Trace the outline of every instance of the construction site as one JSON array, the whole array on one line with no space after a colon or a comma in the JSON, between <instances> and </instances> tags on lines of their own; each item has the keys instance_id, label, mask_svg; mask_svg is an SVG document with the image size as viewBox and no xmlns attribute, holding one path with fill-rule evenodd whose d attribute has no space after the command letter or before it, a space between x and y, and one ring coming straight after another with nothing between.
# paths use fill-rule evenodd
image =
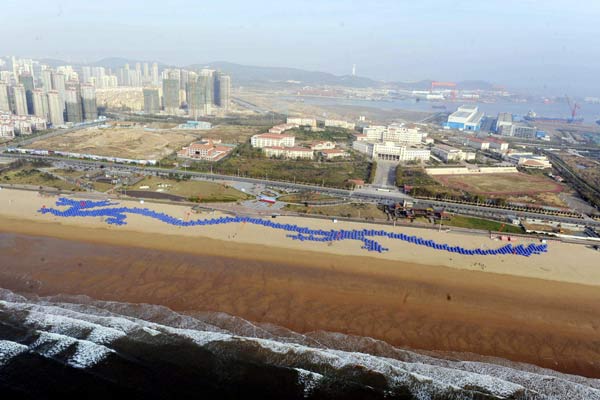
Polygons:
<instances>
[{"instance_id":1,"label":"construction site","mask_svg":"<svg viewBox=\"0 0 600 400\"><path fill-rule=\"evenodd\" d=\"M125 127L121 124L99 127L93 127L71 132L58 136L37 140L26 147L32 149L53 152L63 152L141 160L160 160L196 140L198 136L179 130L150 130L134 124Z\"/></svg>"}]
</instances>

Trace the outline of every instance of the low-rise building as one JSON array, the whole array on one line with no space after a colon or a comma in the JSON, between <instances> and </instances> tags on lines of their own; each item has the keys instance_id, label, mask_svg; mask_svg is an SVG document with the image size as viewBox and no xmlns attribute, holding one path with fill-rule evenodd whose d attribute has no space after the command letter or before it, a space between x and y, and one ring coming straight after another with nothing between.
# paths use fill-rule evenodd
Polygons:
<instances>
[{"instance_id":1,"label":"low-rise building","mask_svg":"<svg viewBox=\"0 0 600 400\"><path fill-rule=\"evenodd\" d=\"M183 149L178 152L178 157L188 158L209 161L217 161L225 157L233 150L234 146L225 146L220 144L220 141L207 140L190 144L189 146L181 148Z\"/></svg>"},{"instance_id":2,"label":"low-rise building","mask_svg":"<svg viewBox=\"0 0 600 400\"><path fill-rule=\"evenodd\" d=\"M5 123L0 122L0 138L7 138L11 139L15 137L15 131L14 126L13 124Z\"/></svg>"},{"instance_id":3,"label":"low-rise building","mask_svg":"<svg viewBox=\"0 0 600 400\"><path fill-rule=\"evenodd\" d=\"M521 124L513 124L510 136L529 139L533 139L536 138L537 128Z\"/></svg>"},{"instance_id":4,"label":"low-rise building","mask_svg":"<svg viewBox=\"0 0 600 400\"><path fill-rule=\"evenodd\" d=\"M458 107L457 111L449 115L447 123L444 126L449 129L454 129L472 131L478 131L481 129L481 125L484 115L484 113L480 111L477 106L463 105Z\"/></svg>"},{"instance_id":5,"label":"low-rise building","mask_svg":"<svg viewBox=\"0 0 600 400\"><path fill-rule=\"evenodd\" d=\"M32 134L33 132L47 129L47 123L46 119L31 115L17 115L7 112L0 112L0 137L12 138L16 135L25 135Z\"/></svg>"},{"instance_id":6,"label":"low-rise building","mask_svg":"<svg viewBox=\"0 0 600 400\"><path fill-rule=\"evenodd\" d=\"M321 156L328 160L340 157L343 158L348 156L348 153L341 149L325 149L320 151Z\"/></svg>"},{"instance_id":7,"label":"low-rise building","mask_svg":"<svg viewBox=\"0 0 600 400\"><path fill-rule=\"evenodd\" d=\"M310 146L311 150L316 151L330 149L334 149L335 147L335 143L330 141L317 141L319 142L314 142L310 144Z\"/></svg>"},{"instance_id":8,"label":"low-rise building","mask_svg":"<svg viewBox=\"0 0 600 400\"><path fill-rule=\"evenodd\" d=\"M324 122L324 126L327 127L337 127L341 128L350 129L352 130L355 129L355 124L353 123L341 120L326 119Z\"/></svg>"},{"instance_id":9,"label":"low-rise building","mask_svg":"<svg viewBox=\"0 0 600 400\"><path fill-rule=\"evenodd\" d=\"M295 143L295 137L290 135L277 134L267 133L259 134L251 136L251 143L252 147L258 148L273 147L294 147Z\"/></svg>"},{"instance_id":10,"label":"low-rise building","mask_svg":"<svg viewBox=\"0 0 600 400\"><path fill-rule=\"evenodd\" d=\"M307 148L297 147L267 146L269 147L263 147L263 151L267 157L279 157L291 159L312 159L314 155L313 151Z\"/></svg>"},{"instance_id":11,"label":"low-rise building","mask_svg":"<svg viewBox=\"0 0 600 400\"><path fill-rule=\"evenodd\" d=\"M277 134L281 134L286 131L292 129L297 128L300 126L296 124L285 123L287 124L282 124L271 127L268 132L270 133Z\"/></svg>"},{"instance_id":12,"label":"low-rise building","mask_svg":"<svg viewBox=\"0 0 600 400\"><path fill-rule=\"evenodd\" d=\"M386 127L384 126L376 126L364 127L363 133L368 138L366 139L372 141L393 142L407 144L414 144L421 143L423 139L426 135L415 128L409 128L401 124L393 124Z\"/></svg>"},{"instance_id":13,"label":"low-rise building","mask_svg":"<svg viewBox=\"0 0 600 400\"><path fill-rule=\"evenodd\" d=\"M488 150L490 147L490 141L486 139L482 139L474 137L471 137L467 139L467 145L478 150Z\"/></svg>"},{"instance_id":14,"label":"low-rise building","mask_svg":"<svg viewBox=\"0 0 600 400\"><path fill-rule=\"evenodd\" d=\"M488 140L489 144L489 148L494 151L501 153L505 153L509 148L509 143L499 139L493 138L489 138Z\"/></svg>"},{"instance_id":15,"label":"low-rise building","mask_svg":"<svg viewBox=\"0 0 600 400\"><path fill-rule=\"evenodd\" d=\"M500 132L507 129L509 132L513 124L513 115L510 113L499 113L498 116L496 123L496 132L503 134Z\"/></svg>"},{"instance_id":16,"label":"low-rise building","mask_svg":"<svg viewBox=\"0 0 600 400\"><path fill-rule=\"evenodd\" d=\"M500 135L505 136L512 137L516 137L528 139L532 139L536 138L537 131L537 127L533 127L520 123L513 123L511 124L505 124L500 126L497 131Z\"/></svg>"},{"instance_id":17,"label":"low-rise building","mask_svg":"<svg viewBox=\"0 0 600 400\"><path fill-rule=\"evenodd\" d=\"M357 141L353 143L353 148L358 151L363 153L376 160L382 160L403 162L410 161L427 161L430 157L431 153L429 149L417 148L409 147L392 142L382 142L378 143Z\"/></svg>"},{"instance_id":18,"label":"low-rise building","mask_svg":"<svg viewBox=\"0 0 600 400\"><path fill-rule=\"evenodd\" d=\"M460 149L445 145L441 144L438 144L431 149L432 154L440 158L445 162L460 161L471 160L475 159L475 153L470 152L466 152Z\"/></svg>"},{"instance_id":19,"label":"low-rise building","mask_svg":"<svg viewBox=\"0 0 600 400\"><path fill-rule=\"evenodd\" d=\"M287 124L294 124L300 126L305 126L316 127L317 123L316 119L312 118L292 117L288 117L286 121Z\"/></svg>"},{"instance_id":20,"label":"low-rise building","mask_svg":"<svg viewBox=\"0 0 600 400\"><path fill-rule=\"evenodd\" d=\"M187 121L187 122L183 124L179 124L176 129L189 130L208 130L212 128L212 124L210 122L202 121Z\"/></svg>"},{"instance_id":21,"label":"low-rise building","mask_svg":"<svg viewBox=\"0 0 600 400\"><path fill-rule=\"evenodd\" d=\"M510 162L518 166L525 168L538 169L542 169L551 168L552 165L546 156L542 155L535 155L530 152L510 152L505 155L505 159Z\"/></svg>"}]
</instances>

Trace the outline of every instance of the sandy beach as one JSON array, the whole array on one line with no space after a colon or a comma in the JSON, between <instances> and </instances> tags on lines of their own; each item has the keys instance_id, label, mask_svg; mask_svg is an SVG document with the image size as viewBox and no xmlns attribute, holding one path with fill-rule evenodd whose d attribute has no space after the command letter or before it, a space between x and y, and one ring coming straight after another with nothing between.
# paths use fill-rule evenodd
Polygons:
<instances>
[{"instance_id":1,"label":"sandy beach","mask_svg":"<svg viewBox=\"0 0 600 400\"><path fill-rule=\"evenodd\" d=\"M494 256L469 256L445 252L392 239L376 238L389 251L382 253L368 252L362 249L360 241L341 241L332 243L300 242L286 238L286 232L249 224L218 225L207 227L177 227L151 218L128 214L125 226L108 225L102 217L64 218L36 212L43 207L53 207L58 197L43 197L35 192L3 189L0 193L0 218L5 219L0 230L16 232L33 233L23 229L22 221L26 220L51 225L37 228L35 232L51 236L69 238L73 237L65 227L87 227L95 230L76 239L116 244L132 244L148 248L247 258L250 254L230 252L225 254L213 251L210 247L199 247L193 244L195 238L206 238L240 244L267 246L270 251L252 252L252 258L270 261L273 248L323 253L364 258L361 262L370 263L372 258L455 268L591 285L600 285L600 253L584 246L551 241L547 253L528 258L514 255ZM389 231L418 236L454 246L458 245L468 248L497 248L507 244L483 234L468 234L457 232L441 232L416 228L386 226L381 228ZM163 204L125 200L116 200L121 206L134 207L145 207L185 220L214 218L223 215L217 212L193 213L190 207L174 204ZM381 229L372 225L353 222L339 221L335 223L329 220L279 216L277 222L295 224L315 229ZM177 236L178 240L131 241L130 235L118 235L125 232ZM540 243L533 237L529 239L516 238L516 244ZM85 193L73 198L85 199Z\"/></svg>"},{"instance_id":2,"label":"sandy beach","mask_svg":"<svg viewBox=\"0 0 600 400\"><path fill-rule=\"evenodd\" d=\"M57 198L40 197L37 193L2 189L0 193L0 245L0 286L19 291L47 295L60 293L83 294L100 299L165 305L180 311L222 311L254 321L273 323L301 332L325 330L378 338L395 345L427 350L466 352L527 362L571 373L600 377L600 267L600 254L583 246L551 242L548 253L527 258L518 256L462 256L394 240L380 241L391 250L382 254L366 252L358 241L337 242L333 244L300 242L286 238L284 232L248 224L185 228L172 226L146 217L129 215L125 226L108 225L99 218L61 218L37 213L38 208L53 206ZM392 230L456 245L491 248L503 245L485 236L387 227ZM283 222L325 229L362 229L362 224L288 217L277 217ZM211 217L215 215L190 214L186 206L147 203L143 206L184 218ZM121 201L121 205L140 206L139 202Z\"/></svg>"}]
</instances>

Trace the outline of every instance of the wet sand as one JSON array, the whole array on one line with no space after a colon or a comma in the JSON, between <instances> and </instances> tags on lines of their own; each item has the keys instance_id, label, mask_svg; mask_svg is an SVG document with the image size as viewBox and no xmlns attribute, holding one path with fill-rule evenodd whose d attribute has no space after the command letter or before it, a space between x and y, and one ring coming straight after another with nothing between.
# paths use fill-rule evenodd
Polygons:
<instances>
[{"instance_id":1,"label":"wet sand","mask_svg":"<svg viewBox=\"0 0 600 400\"><path fill-rule=\"evenodd\" d=\"M600 290L594 286L426 265L360 256L346 256L213 240L205 238L118 231L22 221L11 229L5 219L0 221L1 231L13 230L29 234L0 233L0 287L43 295L62 293L87 295L97 299L161 304L178 311L222 311L254 321L274 323L301 332L320 330L334 331L382 339L394 345L426 350L467 352L531 363L565 372L600 378Z\"/></svg>"}]
</instances>

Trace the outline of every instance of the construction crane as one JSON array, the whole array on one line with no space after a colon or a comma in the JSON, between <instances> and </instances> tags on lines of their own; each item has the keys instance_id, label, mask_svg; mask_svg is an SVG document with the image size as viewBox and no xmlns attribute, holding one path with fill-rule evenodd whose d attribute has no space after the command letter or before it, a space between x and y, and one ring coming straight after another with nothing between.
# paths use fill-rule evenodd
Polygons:
<instances>
[{"instance_id":1,"label":"construction crane","mask_svg":"<svg viewBox=\"0 0 600 400\"><path fill-rule=\"evenodd\" d=\"M431 87L430 92L432 92L433 91L435 87L456 87L456 83L452 82L446 82L432 81L431 83Z\"/></svg>"},{"instance_id":2,"label":"construction crane","mask_svg":"<svg viewBox=\"0 0 600 400\"><path fill-rule=\"evenodd\" d=\"M579 104L573 101L572 103L571 99L567 96L565 95L571 114L570 122L574 122L576 118L577 110L581 108Z\"/></svg>"},{"instance_id":3,"label":"construction crane","mask_svg":"<svg viewBox=\"0 0 600 400\"><path fill-rule=\"evenodd\" d=\"M452 82L445 82L433 81L431 82L430 93L432 93L435 87L448 87L455 88L457 86L456 83ZM456 98L456 91L457 90L453 89L451 93L452 98L453 102Z\"/></svg>"}]
</instances>

